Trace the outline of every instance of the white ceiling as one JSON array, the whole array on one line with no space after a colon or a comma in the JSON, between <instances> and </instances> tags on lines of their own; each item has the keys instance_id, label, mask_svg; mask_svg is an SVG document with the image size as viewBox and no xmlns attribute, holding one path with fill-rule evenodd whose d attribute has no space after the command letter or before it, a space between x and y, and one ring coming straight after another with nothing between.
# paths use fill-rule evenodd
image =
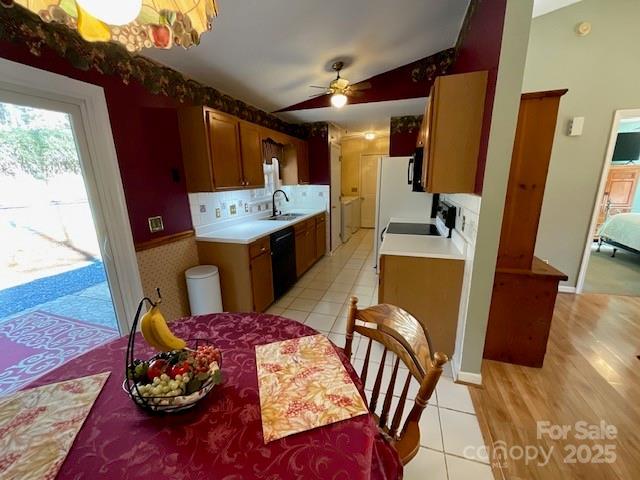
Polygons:
<instances>
[{"instance_id":1,"label":"white ceiling","mask_svg":"<svg viewBox=\"0 0 640 480\"><path fill-rule=\"evenodd\" d=\"M545 14L573 4L577 3L582 0L534 0L533 17L537 17Z\"/></svg>"},{"instance_id":2,"label":"white ceiling","mask_svg":"<svg viewBox=\"0 0 640 480\"><path fill-rule=\"evenodd\" d=\"M373 131L381 135L389 133L390 117L394 116L413 115L423 114L426 103L426 97L423 98L347 105L341 109L336 109L331 107L288 112L282 117L295 122L308 122L325 121L333 123L345 129L347 135L369 131Z\"/></svg>"},{"instance_id":3,"label":"white ceiling","mask_svg":"<svg viewBox=\"0 0 640 480\"><path fill-rule=\"evenodd\" d=\"M354 63L344 69L343 76L355 82L403 65L450 47L454 45L468 5L468 0L218 0L219 12L212 31L203 35L200 45L185 51L178 47L168 50L147 50L145 54L199 81L260 108L271 111L305 100L316 91L307 86L328 84L333 77L327 66L336 58L351 57Z\"/></svg>"}]
</instances>

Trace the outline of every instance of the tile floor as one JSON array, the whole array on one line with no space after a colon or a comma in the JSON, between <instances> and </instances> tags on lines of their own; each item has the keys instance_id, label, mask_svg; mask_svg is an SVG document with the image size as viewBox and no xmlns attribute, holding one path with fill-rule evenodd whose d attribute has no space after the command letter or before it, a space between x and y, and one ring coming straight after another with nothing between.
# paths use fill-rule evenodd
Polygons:
<instances>
[{"instance_id":1,"label":"tile floor","mask_svg":"<svg viewBox=\"0 0 640 480\"><path fill-rule=\"evenodd\" d=\"M267 312L298 320L325 334L338 346L344 345L348 307L348 299L352 294L359 298L359 308L377 304L377 276L373 267L373 231L362 229L351 237L350 241L342 246L331 256L326 256L310 269L289 292L275 303ZM405 468L404 479L463 480L472 478L476 480L492 479L493 475L484 451L484 444L467 386L453 383L450 367L446 369L421 419L421 448L419 453ZM364 356L365 342L360 345L357 337L354 343L353 366L360 372ZM413 379L410 389L410 398L405 406L404 415L408 414L413 396L417 393L418 383ZM381 350L372 350L372 362L381 360ZM365 387L366 393L370 396L374 379L372 375ZM399 400L401 385L397 385L394 391L395 406ZM395 359L389 358L385 364L389 364ZM385 374L389 376L390 372L385 369ZM377 367L372 363L369 368Z\"/></svg>"}]
</instances>

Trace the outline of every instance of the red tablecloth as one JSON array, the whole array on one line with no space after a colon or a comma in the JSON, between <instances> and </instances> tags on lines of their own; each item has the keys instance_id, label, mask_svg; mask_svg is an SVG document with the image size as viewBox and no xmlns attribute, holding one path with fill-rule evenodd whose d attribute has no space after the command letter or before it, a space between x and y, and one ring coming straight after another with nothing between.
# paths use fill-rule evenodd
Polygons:
<instances>
[{"instance_id":1,"label":"red tablecloth","mask_svg":"<svg viewBox=\"0 0 640 480\"><path fill-rule=\"evenodd\" d=\"M318 333L312 329L292 320L265 314L218 314L192 318L172 324L172 329L183 338L208 338L223 351L223 374L226 379L191 411L161 416L145 413L133 404L121 387L127 338L121 338L73 360L37 380L31 387L109 370L113 372L88 417L58 475L58 479L203 479L207 478L235 480L246 479L394 479L402 477L402 469L395 451L379 434L371 416L362 416L264 444L262 434L254 345ZM136 343L136 357L149 358L153 353L140 338ZM362 393L361 382L340 350L342 360Z\"/></svg>"}]
</instances>

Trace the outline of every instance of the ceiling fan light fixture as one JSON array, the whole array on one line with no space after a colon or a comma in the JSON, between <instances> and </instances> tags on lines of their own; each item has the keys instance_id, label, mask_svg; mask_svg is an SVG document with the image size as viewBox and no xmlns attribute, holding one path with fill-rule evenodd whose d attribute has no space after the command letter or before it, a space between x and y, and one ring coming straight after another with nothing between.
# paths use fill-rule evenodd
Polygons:
<instances>
[{"instance_id":1,"label":"ceiling fan light fixture","mask_svg":"<svg viewBox=\"0 0 640 480\"><path fill-rule=\"evenodd\" d=\"M135 20L140 13L142 6L142 0L111 0L107 1L101 0L76 0L79 6L94 17L103 22L109 25L120 26L125 25Z\"/></svg>"},{"instance_id":2,"label":"ceiling fan light fixture","mask_svg":"<svg viewBox=\"0 0 640 480\"><path fill-rule=\"evenodd\" d=\"M342 93L334 93L331 97L331 103L334 107L339 109L345 106L348 100L346 95Z\"/></svg>"},{"instance_id":3,"label":"ceiling fan light fixture","mask_svg":"<svg viewBox=\"0 0 640 480\"><path fill-rule=\"evenodd\" d=\"M375 132L369 131L364 133L364 138L369 141L375 140L376 136Z\"/></svg>"}]
</instances>

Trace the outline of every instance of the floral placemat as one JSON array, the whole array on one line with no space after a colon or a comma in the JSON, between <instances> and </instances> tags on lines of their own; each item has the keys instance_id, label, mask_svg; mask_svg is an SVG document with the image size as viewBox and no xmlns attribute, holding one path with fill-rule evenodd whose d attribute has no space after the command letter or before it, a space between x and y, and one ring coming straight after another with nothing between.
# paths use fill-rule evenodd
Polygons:
<instances>
[{"instance_id":1,"label":"floral placemat","mask_svg":"<svg viewBox=\"0 0 640 480\"><path fill-rule=\"evenodd\" d=\"M328 339L321 334L256 346L256 357L264 443L290 435L326 425L367 413L367 408L355 385Z\"/></svg>"},{"instance_id":2,"label":"floral placemat","mask_svg":"<svg viewBox=\"0 0 640 480\"><path fill-rule=\"evenodd\" d=\"M111 372L105 372L90 376L43 386L18 392L6 398L0 398L0 476L3 480L54 479L59 469L66 457L78 433Z\"/></svg>"}]
</instances>

